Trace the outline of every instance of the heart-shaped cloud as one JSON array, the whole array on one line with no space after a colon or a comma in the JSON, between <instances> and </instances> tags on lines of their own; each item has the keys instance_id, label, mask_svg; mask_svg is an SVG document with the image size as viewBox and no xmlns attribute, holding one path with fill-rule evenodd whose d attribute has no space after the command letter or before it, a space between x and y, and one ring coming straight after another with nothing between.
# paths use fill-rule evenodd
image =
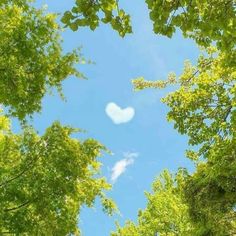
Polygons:
<instances>
[{"instance_id":1,"label":"heart-shaped cloud","mask_svg":"<svg viewBox=\"0 0 236 236\"><path fill-rule=\"evenodd\" d=\"M127 123L127 122L131 121L134 116L135 112L134 108L130 107L128 107L124 109L121 108L116 104L112 102L110 103L108 103L105 110L107 115L110 117L115 124Z\"/></svg>"}]
</instances>

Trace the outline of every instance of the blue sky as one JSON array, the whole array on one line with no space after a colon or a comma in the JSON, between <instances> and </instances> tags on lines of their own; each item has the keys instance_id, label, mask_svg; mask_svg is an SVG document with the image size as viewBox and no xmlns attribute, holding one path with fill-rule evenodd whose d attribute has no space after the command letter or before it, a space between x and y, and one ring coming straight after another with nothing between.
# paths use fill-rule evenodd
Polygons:
<instances>
[{"instance_id":1,"label":"blue sky","mask_svg":"<svg viewBox=\"0 0 236 236\"><path fill-rule=\"evenodd\" d=\"M123 224L126 219L136 220L138 209L145 207L146 200L143 192L149 190L154 179L163 169L167 168L172 171L176 171L178 167L188 167L191 171L192 165L184 156L184 151L187 146L187 138L179 135L173 128L173 124L167 123L166 119L167 107L160 102L160 98L172 89L161 90L147 90L139 92L134 92L131 83L131 79L142 76L150 80L165 79L169 71L175 71L178 75L183 67L184 60L189 59L194 62L198 54L198 50L193 42L183 38L178 31L172 39L155 35L152 31L152 24L148 17L148 11L144 1L136 1L135 5L130 1L123 1L119 3L131 14L134 33L122 39L108 25L101 25L94 33L88 29L82 29L77 32L66 30L63 34L63 47L66 52L83 45L82 51L85 57L94 61L96 65L82 65L78 68L90 79L84 80L69 78L63 84L63 90L68 102L64 102L57 96L45 96L42 113L34 115L34 125L41 134L54 120L58 120L62 123L85 129L88 133L75 135L79 138L93 137L101 142L111 150L114 155L105 155L101 159L103 166L103 173L113 184L113 189L109 194L116 202L121 213L110 218L103 213L98 203L94 209L82 209L80 225L84 236L108 236L110 231L115 229L115 220ZM115 124L105 111L108 103L113 103L122 108L131 107L135 113L132 119L127 123ZM74 0L37 0L38 5L47 4L50 11L57 12L62 12L72 7Z\"/></svg>"}]
</instances>

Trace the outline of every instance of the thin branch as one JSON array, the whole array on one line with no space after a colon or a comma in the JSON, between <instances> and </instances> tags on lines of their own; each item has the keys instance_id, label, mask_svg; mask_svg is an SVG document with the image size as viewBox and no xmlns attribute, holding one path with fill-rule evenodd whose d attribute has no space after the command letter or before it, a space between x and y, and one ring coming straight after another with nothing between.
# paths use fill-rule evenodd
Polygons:
<instances>
[{"instance_id":1,"label":"thin branch","mask_svg":"<svg viewBox=\"0 0 236 236\"><path fill-rule=\"evenodd\" d=\"M118 14L118 16L120 11L119 4L119 0L116 0L116 5Z\"/></svg>"},{"instance_id":2,"label":"thin branch","mask_svg":"<svg viewBox=\"0 0 236 236\"><path fill-rule=\"evenodd\" d=\"M9 179L4 182L3 181L0 185L0 187L2 187L13 181L21 176L26 172L28 172L26 171L30 169L28 168L24 170L14 177L13 177Z\"/></svg>"},{"instance_id":3,"label":"thin branch","mask_svg":"<svg viewBox=\"0 0 236 236\"><path fill-rule=\"evenodd\" d=\"M226 121L232 109L232 105L230 105L227 110L225 116L223 120L223 122L227 122Z\"/></svg>"},{"instance_id":4,"label":"thin branch","mask_svg":"<svg viewBox=\"0 0 236 236\"><path fill-rule=\"evenodd\" d=\"M174 11L170 18L169 19L168 24L167 22L167 27L169 27L171 23L174 16L175 16L176 10L174 10Z\"/></svg>"},{"instance_id":5,"label":"thin branch","mask_svg":"<svg viewBox=\"0 0 236 236\"><path fill-rule=\"evenodd\" d=\"M4 231L5 232L0 232L2 234L14 234L14 232L10 232Z\"/></svg>"},{"instance_id":6,"label":"thin branch","mask_svg":"<svg viewBox=\"0 0 236 236\"><path fill-rule=\"evenodd\" d=\"M0 188L3 187L9 183L17 179L23 175L28 171L31 170L32 166L39 158L39 156L36 156L36 158L34 158L29 162L27 167L15 176L1 183L0 184ZM38 145L38 142L34 144L34 146Z\"/></svg>"},{"instance_id":7,"label":"thin branch","mask_svg":"<svg viewBox=\"0 0 236 236\"><path fill-rule=\"evenodd\" d=\"M191 76L191 78L190 76L186 82L187 82L187 83L191 81L199 72L200 74L200 70L199 69L195 71ZM207 66L211 64L212 62L213 61L209 61L205 63L204 62L203 66Z\"/></svg>"},{"instance_id":8,"label":"thin branch","mask_svg":"<svg viewBox=\"0 0 236 236\"><path fill-rule=\"evenodd\" d=\"M32 202L29 200L24 203L18 206L11 208L4 209L5 212L14 211L26 206L30 204Z\"/></svg>"}]
</instances>

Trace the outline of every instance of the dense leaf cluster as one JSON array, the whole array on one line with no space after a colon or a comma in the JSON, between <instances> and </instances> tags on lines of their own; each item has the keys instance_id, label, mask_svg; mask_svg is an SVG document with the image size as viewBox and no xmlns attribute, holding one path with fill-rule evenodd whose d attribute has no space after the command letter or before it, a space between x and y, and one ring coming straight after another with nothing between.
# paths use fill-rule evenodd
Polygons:
<instances>
[{"instance_id":1,"label":"dense leaf cluster","mask_svg":"<svg viewBox=\"0 0 236 236\"><path fill-rule=\"evenodd\" d=\"M185 62L183 73L178 77L171 73L166 81L148 81L141 77L133 81L136 90L141 90L147 88L165 88L170 85L178 85L176 89L161 100L170 108L167 116L168 120L174 122L174 126L180 134L186 134L189 138L189 145L194 146L194 150L186 150L187 157L195 161L196 169L194 173L185 177L182 191L184 203L188 205L188 213L190 222L194 229L193 233L179 233L159 230L157 235L220 235L236 235L236 214L235 210L236 200L236 151L235 146L236 128L236 83L235 49L236 43L235 33L236 15L235 1L231 0L227 1L159 1L147 0L150 11L150 17L154 23L154 32L171 38L177 27L181 30L184 36L192 38L202 47L203 53L194 67L189 61ZM150 221L162 222L163 216L159 216L147 207ZM123 229L119 228L116 235L125 235L122 230L131 232L126 225ZM156 204L165 204L164 200L156 198ZM143 226L139 216L138 225L134 228ZM166 211L162 213L168 216L168 211L172 212L171 207ZM153 235L153 233L148 234L140 233L136 235ZM181 226L179 222L175 227ZM163 225L168 226L168 221ZM155 211L161 211L161 207ZM154 191L153 197L157 196ZM173 204L177 203L175 199Z\"/></svg>"},{"instance_id":2,"label":"dense leaf cluster","mask_svg":"<svg viewBox=\"0 0 236 236\"><path fill-rule=\"evenodd\" d=\"M76 51L63 55L60 43L60 29L55 20L56 16L52 14L46 14L43 10L39 10L29 6L26 1L11 2L6 0L5 3L1 3L0 14L0 103L8 107L10 114L19 118L23 119L28 115L41 110L41 101L46 92L51 88L55 88L61 92L61 82L69 76L74 75L78 77L82 76L77 70L74 65L80 61L81 57Z\"/></svg>"},{"instance_id":3,"label":"dense leaf cluster","mask_svg":"<svg viewBox=\"0 0 236 236\"><path fill-rule=\"evenodd\" d=\"M110 214L114 207L114 203L105 197L104 190L108 190L111 187L104 178L94 177L99 175L100 164L97 159L104 147L92 138L81 142L77 139L69 137L75 130L69 127L63 127L57 122L51 125L42 136L38 136L32 128L25 129L24 133L20 135L13 134L10 130L9 125L9 121L6 117L2 116L0 118L0 225L0 234L7 233L18 235L67 235L69 234L78 235L79 231L77 226L80 209L83 205L92 206L96 197L100 197L105 210Z\"/></svg>"},{"instance_id":4,"label":"dense leaf cluster","mask_svg":"<svg viewBox=\"0 0 236 236\"><path fill-rule=\"evenodd\" d=\"M173 176L166 170L153 182L152 187L152 193L146 193L147 201L147 206L145 210L140 210L138 216L138 224L135 224L130 221L126 222L126 225L122 228L118 225L117 232L111 233L111 236L147 236L166 235L170 236L179 235L196 235L196 229L194 223L191 222L187 204L184 201L183 191L186 175L186 171L180 169L176 176Z\"/></svg>"},{"instance_id":5,"label":"dense leaf cluster","mask_svg":"<svg viewBox=\"0 0 236 236\"><path fill-rule=\"evenodd\" d=\"M221 50L230 50L235 47L236 38L235 31L236 26L235 11L235 0L169 0L165 1L159 0L145 0L150 10L150 19L153 21L154 33L165 35L171 38L177 27L182 31L184 36L193 38L200 45L205 47L210 46L211 42L216 42L216 46Z\"/></svg>"},{"instance_id":6,"label":"dense leaf cluster","mask_svg":"<svg viewBox=\"0 0 236 236\"><path fill-rule=\"evenodd\" d=\"M120 36L124 37L127 33L131 33L132 29L130 23L130 15L126 14L124 10L119 8L118 1L116 0L77 0L74 7L70 11L66 11L62 17L62 21L65 25L70 27L74 31L78 30L79 27L88 26L91 30L95 30L99 26L100 22L111 25L113 29L117 31Z\"/></svg>"},{"instance_id":7,"label":"dense leaf cluster","mask_svg":"<svg viewBox=\"0 0 236 236\"><path fill-rule=\"evenodd\" d=\"M82 142L70 136L75 130L55 122L47 129L44 135L39 136L33 128L27 126L26 116L41 110L41 102L44 95L54 89L58 90L61 95L61 82L71 75L79 77L84 77L74 66L83 60L77 50L71 53L63 54L61 45L60 28L56 21L56 15L47 13L43 10L34 8L28 0L2 0L0 4L0 104L7 108L7 115L14 116L23 121L22 134L14 134L10 128L10 120L1 111L0 118L0 235L71 235L79 235L78 221L81 207L85 205L92 207L96 198L100 198L103 209L107 214L112 214L115 208L114 202L106 197L105 192L111 188L105 178L100 177L100 168L101 164L97 159L105 149L100 143L92 139L88 139Z\"/></svg>"},{"instance_id":8,"label":"dense leaf cluster","mask_svg":"<svg viewBox=\"0 0 236 236\"><path fill-rule=\"evenodd\" d=\"M220 54L215 58L208 58L200 57L198 64L195 68L187 62L183 73L180 77L178 82L181 87L162 100L171 108L167 118L175 123L175 127L180 133L189 135L189 145L198 145L199 149L197 152L187 151L187 155L192 159L197 160L196 171L187 181L185 191L186 199L189 203L191 215L194 222L199 222L201 226L201 235L233 235L228 232L235 232L236 215L233 209L236 203L236 180L235 131L236 124L235 101L235 79L235 67L225 67L224 62L224 54ZM203 163L200 158L204 158Z\"/></svg>"}]
</instances>

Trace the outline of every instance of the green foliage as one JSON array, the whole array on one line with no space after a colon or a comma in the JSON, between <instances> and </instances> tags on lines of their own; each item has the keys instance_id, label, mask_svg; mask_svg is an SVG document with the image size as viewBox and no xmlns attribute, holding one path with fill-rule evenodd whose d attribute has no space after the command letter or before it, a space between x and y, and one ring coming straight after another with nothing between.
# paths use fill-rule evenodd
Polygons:
<instances>
[{"instance_id":1,"label":"green foliage","mask_svg":"<svg viewBox=\"0 0 236 236\"><path fill-rule=\"evenodd\" d=\"M187 134L189 138L189 144L192 145L204 144L202 147L202 152L212 144L216 142L220 137L224 137L230 135L234 132L235 118L235 114L232 110L236 103L235 90L235 86L236 74L233 68L225 68L223 63L224 59L224 54L220 54L215 58L211 56L207 57L200 56L197 66L192 66L191 63L187 62L185 64L184 70L178 80L179 88L165 97L163 100L170 108L167 118L175 123L175 128L182 134Z\"/></svg>"},{"instance_id":2,"label":"green foliage","mask_svg":"<svg viewBox=\"0 0 236 236\"><path fill-rule=\"evenodd\" d=\"M184 36L192 38L200 45L206 47L210 46L214 41L219 50L229 52L235 47L236 39L235 29L236 27L236 21L235 0L165 0L167 1L159 0L146 0L146 2L150 11L150 17L153 22L154 33L165 35L171 37L177 28L181 30Z\"/></svg>"},{"instance_id":3,"label":"green foliage","mask_svg":"<svg viewBox=\"0 0 236 236\"><path fill-rule=\"evenodd\" d=\"M15 1L5 0L0 3L0 68L0 103L9 108L9 113L14 116L20 119L24 119L26 115L32 114L41 110L41 98L52 88L56 88L61 94L61 82L69 76L74 75L81 78L82 76L73 65L81 61L81 57L77 51L63 55L61 45L60 34L60 28L56 21L56 15L52 14L47 14L42 10L38 10L30 6L27 0Z\"/></svg>"},{"instance_id":4,"label":"green foliage","mask_svg":"<svg viewBox=\"0 0 236 236\"><path fill-rule=\"evenodd\" d=\"M0 234L8 233L12 235L75 235L79 235L78 222L79 213L82 206L86 205L92 207L96 197L100 197L102 203L105 211L111 214L115 208L114 204L111 200L106 198L104 191L109 190L111 186L107 183L105 179L98 176L101 163L97 161L97 158L105 148L99 143L93 139L89 139L82 142L69 136L76 130L69 127L63 127L58 122L54 122L46 131L44 135L38 136L32 128L26 128L23 134L15 135L10 130L9 121L6 117L0 116Z\"/></svg>"},{"instance_id":5,"label":"green foliage","mask_svg":"<svg viewBox=\"0 0 236 236\"><path fill-rule=\"evenodd\" d=\"M205 163L199 163L195 172L191 178L186 183L185 195L190 207L190 214L193 221L199 223L202 234L199 235L234 235L236 231L236 214L235 210L236 198L236 148L235 135L231 137L224 138L218 141L208 149L208 153L204 156L209 160Z\"/></svg>"},{"instance_id":6,"label":"green foliage","mask_svg":"<svg viewBox=\"0 0 236 236\"><path fill-rule=\"evenodd\" d=\"M235 88L236 72L234 66L226 66L225 61L227 57L226 52L219 52L210 47L208 50L209 56L200 56L196 66L187 61L185 64L183 73L178 78L172 77L166 81L146 81L142 78L133 81L134 85L136 89L151 88L164 88L170 84L179 85L175 91L170 93L162 100L170 109L167 116L168 120L174 122L174 127L182 134L186 134L189 138L189 144L195 146L195 151L189 150L186 152L188 157L196 162L197 166L196 171L186 182L184 193L187 202L189 206L189 212L192 221L196 223L198 232L194 235L233 235L236 231L236 214L234 208L236 204L236 158L235 154L236 114L235 109L236 105ZM206 159L202 162L202 158Z\"/></svg>"},{"instance_id":7,"label":"green foliage","mask_svg":"<svg viewBox=\"0 0 236 236\"><path fill-rule=\"evenodd\" d=\"M235 0L165 0L146 0L155 33L172 37L176 29L180 29L185 37L191 38L207 52L200 56L196 66L187 61L182 74L178 78L172 72L166 81L147 81L141 77L133 81L136 90L147 88L164 88L170 85L175 85L176 90L163 98L163 102L169 107L168 120L173 122L178 132L189 136L189 145L195 146L194 151L186 150L187 156L196 162L196 170L191 176L181 169L174 178L166 170L153 184L153 193L145 193L148 200L146 209L139 212L137 225L129 220L123 228L119 226L112 236L146 236L163 235L230 236L236 234L236 148L235 128L236 124L236 88L235 84L236 74L235 66L236 56L235 44L236 40L235 27L236 29ZM104 147L95 140L89 139L82 142L69 136L76 130L69 127L64 127L56 122L41 137L31 128L25 128L23 134L13 134L10 129L10 121L4 116L0 116L0 233L19 235L79 235L77 224L80 210L83 205L92 206L96 197L100 197L104 212L111 214L116 207L111 199L106 198L104 191L108 190L110 186L105 179L98 176L100 164L97 159ZM25 117L41 110L41 100L45 94L55 88L62 94L61 82L69 76L84 77L75 67L82 60L78 51L63 55L61 45L60 28L56 21L56 14L46 14L44 10L38 10L30 5L30 0L1 0L0 7L0 103L9 109L9 114L24 121ZM117 0L76 0L75 5L70 11L66 11L61 19L63 23L74 31L83 26L89 26L91 30L95 30L101 22L111 25L122 37L131 32L130 17L124 10L119 8Z\"/></svg>"},{"instance_id":8,"label":"green foliage","mask_svg":"<svg viewBox=\"0 0 236 236\"><path fill-rule=\"evenodd\" d=\"M151 236L158 235L162 236L166 235L171 236L178 235L187 236L192 235L196 235L195 227L191 220L189 215L188 206L184 201L183 190L187 174L185 170L181 170L176 174L175 179L166 169L160 177L155 180L152 186L152 193L146 193L147 201L147 206L145 210L140 210L138 216L138 224L135 224L129 221L126 224L122 229L119 225L116 232L111 233L112 236Z\"/></svg>"},{"instance_id":9,"label":"green foliage","mask_svg":"<svg viewBox=\"0 0 236 236\"><path fill-rule=\"evenodd\" d=\"M165 88L170 85L175 85L176 90L163 98L163 102L167 104L170 109L167 117L169 121L174 122L174 126L180 134L186 134L189 138L189 145L195 146L195 151L190 150L186 151L187 156L196 162L196 172L183 181L185 188L181 188L181 198L175 198L176 193L172 192L169 196L173 200L171 205L178 205L180 200L187 207L183 214L188 216L188 222L195 231L183 231L188 229L187 224L181 230L181 221L175 222L173 230L177 227L178 231L172 233L167 226L171 215L173 220L175 215L170 205L161 198L162 193L158 193L159 198L154 198L155 194L148 196L148 205L146 210L140 213L138 225L128 222L124 228L118 227L118 231L112 235L123 235L127 236L140 235L154 235L158 232L164 235L234 235L236 231L236 218L235 214L236 196L236 189L235 140L236 114L235 110L236 100L236 89L235 85L236 73L235 67L236 55L235 45L236 41L235 27L236 28L235 0L209 0L146 0L150 13L150 18L153 22L153 28L154 32L171 38L177 29L180 29L184 36L192 39L206 51L200 56L196 66L186 60L183 73L178 78L172 72L166 81L147 81L141 77L133 81L136 90L141 90L145 88ZM76 5L71 12L66 12L62 20L65 24L70 26L73 30L77 30L79 26L89 26L93 31L100 23L99 13L103 12L106 18L105 23L112 23L114 9L120 12L116 2L110 1L110 5L115 4L105 13L103 3L107 1L90 1L76 1ZM164 224L163 228L156 229L161 221L167 215L168 220ZM157 215L162 209L165 214ZM120 32L120 27L112 27ZM121 37L125 35L126 31L122 31Z\"/></svg>"},{"instance_id":10,"label":"green foliage","mask_svg":"<svg viewBox=\"0 0 236 236\"><path fill-rule=\"evenodd\" d=\"M186 151L187 156L196 162L196 171L186 181L183 193L189 208L190 220L196 224L196 231L194 235L234 235L236 231L236 215L235 211L236 201L236 165L235 146L236 108L235 85L236 76L235 63L236 56L235 45L236 41L235 32L236 23L235 8L235 1L158 1L147 1L150 12L150 17L154 23L154 32L171 37L177 28L181 29L185 37L193 38L200 45L207 50L200 57L195 67L188 60L185 64L183 73L178 78L171 76L165 81L146 81L143 77L132 81L137 91L146 88L164 88L172 84L178 87L174 92L170 93L162 100L170 109L167 116L168 120L174 122L174 126L180 133L188 136L190 145L195 146L195 151L190 150ZM210 45L215 44L216 49Z\"/></svg>"},{"instance_id":11,"label":"green foliage","mask_svg":"<svg viewBox=\"0 0 236 236\"><path fill-rule=\"evenodd\" d=\"M156 34L164 35L171 38L176 29L180 29L185 37L189 37L195 40L200 46L207 47L214 43L216 43L217 48L221 51L231 52L228 59L231 63L235 63L234 59L236 55L235 48L236 37L235 32L236 25L235 4L235 0L214 0L210 1L206 0L145 0L146 3L150 12L150 18L153 22L153 29ZM119 1L115 0L77 0L71 11L66 11L61 21L75 31L80 27L88 26L93 30L97 28L100 22L112 24L113 29L117 30L122 37L132 32L130 24L130 17L123 9L119 9Z\"/></svg>"},{"instance_id":12,"label":"green foliage","mask_svg":"<svg viewBox=\"0 0 236 236\"><path fill-rule=\"evenodd\" d=\"M114 30L118 31L119 35L123 37L128 33L132 33L132 29L130 23L130 16L126 14L124 10L119 8L117 0L77 0L74 7L70 11L66 11L62 17L62 21L65 25L70 27L74 31L78 30L79 27L89 26L91 30L95 30L99 25L101 21L106 24L110 24Z\"/></svg>"},{"instance_id":13,"label":"green foliage","mask_svg":"<svg viewBox=\"0 0 236 236\"><path fill-rule=\"evenodd\" d=\"M97 159L106 148L94 139L80 140L71 138L71 134L77 130L67 127L61 126L58 122L54 122L46 131L44 135L40 136L30 127L23 127L23 134L12 134L10 127L10 120L1 113L0 118L0 234L21 235L79 235L80 231L78 227L80 208L85 205L92 207L96 198L100 198L104 212L110 215L117 209L114 202L106 196L105 192L111 188L105 178L100 177L100 168L101 164ZM44 10L33 8L29 0L2 0L0 6L0 103L8 108L8 115L14 116L25 122L25 117L41 110L41 100L45 94L55 89L63 96L61 82L69 76L85 77L75 68L75 64L85 62L77 50L63 55L60 35L61 29L57 23L55 14L47 14Z\"/></svg>"}]
</instances>

